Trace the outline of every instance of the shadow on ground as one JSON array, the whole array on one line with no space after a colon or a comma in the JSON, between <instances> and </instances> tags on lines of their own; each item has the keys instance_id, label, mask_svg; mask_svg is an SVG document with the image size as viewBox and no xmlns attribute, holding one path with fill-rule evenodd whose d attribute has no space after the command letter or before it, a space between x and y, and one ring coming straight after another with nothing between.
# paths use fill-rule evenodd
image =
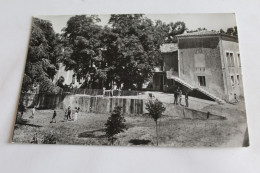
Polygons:
<instances>
[{"instance_id":1,"label":"shadow on ground","mask_svg":"<svg viewBox=\"0 0 260 173\"><path fill-rule=\"evenodd\" d=\"M138 139L132 139L128 142L134 145L146 145L152 142L150 140Z\"/></svg>"},{"instance_id":2,"label":"shadow on ground","mask_svg":"<svg viewBox=\"0 0 260 173\"><path fill-rule=\"evenodd\" d=\"M17 124L15 127L15 129L19 127L17 125L21 125L35 127L39 127L37 128L42 127L44 126L38 125L27 123L15 123Z\"/></svg>"},{"instance_id":3,"label":"shadow on ground","mask_svg":"<svg viewBox=\"0 0 260 173\"><path fill-rule=\"evenodd\" d=\"M78 134L78 137L81 138L106 138L105 131L105 129L95 129L97 130L92 130L83 132Z\"/></svg>"}]
</instances>

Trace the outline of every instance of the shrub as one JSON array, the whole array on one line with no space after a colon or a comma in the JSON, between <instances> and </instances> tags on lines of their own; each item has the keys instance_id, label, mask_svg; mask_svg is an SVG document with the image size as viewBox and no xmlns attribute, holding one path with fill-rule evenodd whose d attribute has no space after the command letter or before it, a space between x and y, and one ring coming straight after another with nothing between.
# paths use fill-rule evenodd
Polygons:
<instances>
[{"instance_id":1,"label":"shrub","mask_svg":"<svg viewBox=\"0 0 260 173\"><path fill-rule=\"evenodd\" d=\"M154 119L156 126L156 133L157 147L158 145L158 123L157 123L159 118L161 118L162 114L165 110L166 109L163 104L162 102L161 102L157 99L153 100L149 100L146 104L146 108L148 112L150 117Z\"/></svg>"},{"instance_id":2,"label":"shrub","mask_svg":"<svg viewBox=\"0 0 260 173\"><path fill-rule=\"evenodd\" d=\"M125 128L126 130L125 120L122 114L121 107L117 106L116 106L113 111L111 115L108 119L105 125L106 129L105 128L106 134L106 135L113 146L113 144L115 139L114 136L119 133L124 132Z\"/></svg>"},{"instance_id":3,"label":"shrub","mask_svg":"<svg viewBox=\"0 0 260 173\"><path fill-rule=\"evenodd\" d=\"M52 134L48 134L44 136L42 143L45 144L56 144L57 140L56 136L55 136Z\"/></svg>"}]
</instances>

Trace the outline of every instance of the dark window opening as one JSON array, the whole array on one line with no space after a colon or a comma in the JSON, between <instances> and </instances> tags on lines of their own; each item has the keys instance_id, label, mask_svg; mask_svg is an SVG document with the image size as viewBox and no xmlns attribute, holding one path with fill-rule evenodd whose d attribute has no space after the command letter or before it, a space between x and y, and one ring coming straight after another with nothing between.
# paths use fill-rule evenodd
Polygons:
<instances>
[{"instance_id":1,"label":"dark window opening","mask_svg":"<svg viewBox=\"0 0 260 173\"><path fill-rule=\"evenodd\" d=\"M240 78L238 74L237 76L237 83L239 86L240 82Z\"/></svg>"},{"instance_id":2,"label":"dark window opening","mask_svg":"<svg viewBox=\"0 0 260 173\"><path fill-rule=\"evenodd\" d=\"M198 76L199 85L202 86L206 86L206 83L205 76Z\"/></svg>"},{"instance_id":3,"label":"dark window opening","mask_svg":"<svg viewBox=\"0 0 260 173\"><path fill-rule=\"evenodd\" d=\"M228 53L227 51L226 55L227 61L229 67L234 67L235 63L234 62L234 58L233 53Z\"/></svg>"},{"instance_id":4,"label":"dark window opening","mask_svg":"<svg viewBox=\"0 0 260 173\"><path fill-rule=\"evenodd\" d=\"M234 77L235 76L231 75L231 83L233 87L234 85Z\"/></svg>"},{"instance_id":5,"label":"dark window opening","mask_svg":"<svg viewBox=\"0 0 260 173\"><path fill-rule=\"evenodd\" d=\"M240 54L238 52L237 56L238 58L238 62L237 62L239 67L241 67L241 63Z\"/></svg>"},{"instance_id":6,"label":"dark window opening","mask_svg":"<svg viewBox=\"0 0 260 173\"><path fill-rule=\"evenodd\" d=\"M230 53L230 56L231 66L234 67L234 58L233 53Z\"/></svg>"}]
</instances>

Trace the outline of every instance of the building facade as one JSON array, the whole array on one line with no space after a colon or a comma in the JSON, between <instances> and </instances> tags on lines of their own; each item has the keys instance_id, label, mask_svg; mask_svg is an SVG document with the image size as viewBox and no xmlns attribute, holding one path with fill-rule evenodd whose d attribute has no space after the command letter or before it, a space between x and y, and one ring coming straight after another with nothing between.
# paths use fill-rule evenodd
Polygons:
<instances>
[{"instance_id":1,"label":"building facade","mask_svg":"<svg viewBox=\"0 0 260 173\"><path fill-rule=\"evenodd\" d=\"M162 91L170 91L177 85L183 86L193 91L195 90L204 94L216 100L224 100L229 101L233 100L235 96L243 96L243 90L240 55L238 41L239 40L235 37L211 31L199 31L201 32L186 33L177 36L178 44L166 44L161 47L161 51L163 56L164 62L162 71L160 75L158 74L154 75L155 82L154 83L155 88L158 90L158 84L163 86L159 88ZM161 84L158 83L155 78L159 78L163 79Z\"/></svg>"}]
</instances>

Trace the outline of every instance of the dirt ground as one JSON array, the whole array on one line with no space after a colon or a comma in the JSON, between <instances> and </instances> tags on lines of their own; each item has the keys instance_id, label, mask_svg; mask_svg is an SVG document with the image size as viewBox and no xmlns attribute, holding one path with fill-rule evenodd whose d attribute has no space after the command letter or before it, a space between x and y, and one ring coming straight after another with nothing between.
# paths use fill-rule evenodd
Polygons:
<instances>
[{"instance_id":1,"label":"dirt ground","mask_svg":"<svg viewBox=\"0 0 260 173\"><path fill-rule=\"evenodd\" d=\"M242 101L236 105L227 104L221 105L211 105L204 108L204 110L214 112L214 111L226 117L226 120L211 120L189 119L182 119L172 116L165 116L159 120L159 146L186 147L238 147L243 146L245 142L244 140L246 128L247 127L244 107L244 103ZM13 141L15 143L31 143L35 134L37 133L38 143L42 143L42 141L47 134L52 134L58 144L70 144L93 145L110 145L105 135L104 126L110 114L99 114L80 112L77 121L64 121L64 112L60 110L57 111L57 123L50 123L53 114L53 110L37 110L33 119L30 119L31 114L31 110L27 110L22 118L29 121L25 124L16 124L14 132ZM126 131L115 136L117 139L114 145L127 146L151 146L156 145L155 122L147 116L135 115L125 115L127 129Z\"/></svg>"}]
</instances>

